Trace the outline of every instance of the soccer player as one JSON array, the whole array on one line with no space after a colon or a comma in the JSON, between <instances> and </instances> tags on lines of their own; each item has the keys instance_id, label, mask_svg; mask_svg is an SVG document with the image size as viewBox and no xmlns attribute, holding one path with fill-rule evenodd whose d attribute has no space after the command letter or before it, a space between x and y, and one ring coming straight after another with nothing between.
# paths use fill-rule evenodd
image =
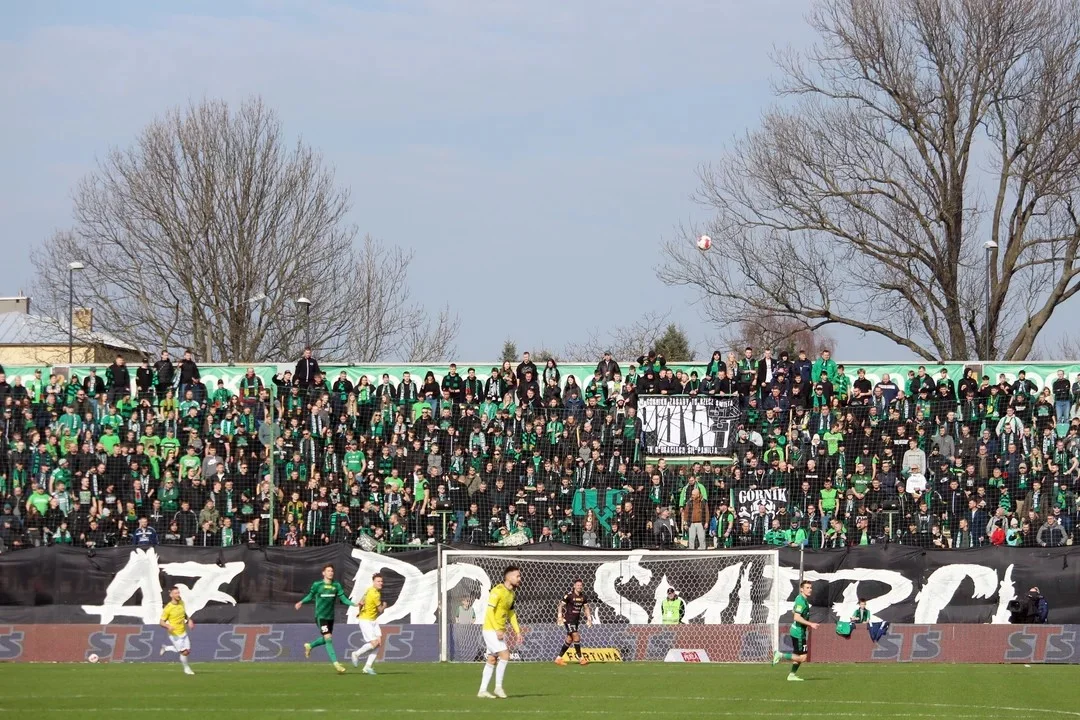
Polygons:
<instances>
[{"instance_id":1,"label":"soccer player","mask_svg":"<svg viewBox=\"0 0 1080 720\"><path fill-rule=\"evenodd\" d=\"M318 639L304 645L305 657L310 657L311 649L324 645L335 670L340 674L345 673L345 667L338 662L332 640L336 601L340 599L343 604L350 606L357 606L348 597L340 583L334 581L334 568L332 564L326 564L322 571L323 580L314 582L306 595L294 606L298 611L303 605L315 601L315 621L321 635Z\"/></svg>"},{"instance_id":2,"label":"soccer player","mask_svg":"<svg viewBox=\"0 0 1080 720\"><path fill-rule=\"evenodd\" d=\"M354 667L358 667L360 657L366 653L370 653L364 667L363 672L370 675L376 675L373 666L378 654L378 649L381 644L381 630L378 623L378 616L385 610L386 605L382 600L383 576L377 573L372 576L372 585L366 590L361 603L359 614L359 624L365 643L362 647L352 652L351 657Z\"/></svg>"},{"instance_id":3,"label":"soccer player","mask_svg":"<svg viewBox=\"0 0 1080 720\"><path fill-rule=\"evenodd\" d=\"M521 582L521 570L515 566L510 566L505 569L503 582L493 587L488 595L488 605L485 614L482 632L486 647L486 661L484 666L481 685L478 698L507 698L503 687L503 680L509 659L509 652L506 640L506 629L508 622L516 636L521 634L514 605L517 590ZM493 674L495 678L494 695L487 690Z\"/></svg>"},{"instance_id":4,"label":"soccer player","mask_svg":"<svg viewBox=\"0 0 1080 720\"><path fill-rule=\"evenodd\" d=\"M564 627L566 634L565 642L555 661L557 665L565 665L566 661L563 657L572 644L575 649L580 666L589 663L582 653L580 642L579 626L582 614L584 614L587 625L591 627L591 610L584 592L584 583L579 579L574 581L573 589L563 597L559 604L557 624Z\"/></svg>"},{"instance_id":5,"label":"soccer player","mask_svg":"<svg viewBox=\"0 0 1080 720\"><path fill-rule=\"evenodd\" d=\"M790 636L793 652L789 653L774 652L772 664L776 665L782 660L792 661L792 666L787 681L801 681L805 680L796 674L801 664L807 662L808 656L807 628L816 630L819 624L809 621L810 604L809 599L812 592L812 583L806 579L800 583L799 593L794 602L793 615L793 621L790 628Z\"/></svg>"},{"instance_id":6,"label":"soccer player","mask_svg":"<svg viewBox=\"0 0 1080 720\"><path fill-rule=\"evenodd\" d=\"M189 664L188 657L190 653L190 639L187 631L194 628L194 622L187 616L178 585L170 588L170 602L164 606L160 621L161 626L169 631L172 647L166 646L162 647L160 652L161 656L168 652L175 652L179 654L180 661L186 675L195 675Z\"/></svg>"}]
</instances>

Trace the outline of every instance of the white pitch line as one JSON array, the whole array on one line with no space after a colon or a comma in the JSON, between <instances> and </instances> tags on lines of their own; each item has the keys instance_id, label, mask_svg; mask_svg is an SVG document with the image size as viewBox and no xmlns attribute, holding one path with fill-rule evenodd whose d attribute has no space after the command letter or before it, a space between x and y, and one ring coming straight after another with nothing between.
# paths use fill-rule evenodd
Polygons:
<instances>
[{"instance_id":1,"label":"white pitch line","mask_svg":"<svg viewBox=\"0 0 1080 720\"><path fill-rule=\"evenodd\" d=\"M551 708L520 709L508 707L502 702L492 701L483 703L481 707L470 707L459 709L407 708L395 707L394 712L409 714L471 715L485 714L535 716L542 715L551 716ZM330 709L308 708L275 708L276 712L295 714L368 714L373 711L363 708L350 708ZM790 710L769 711L751 710L735 711L710 711L710 715L725 717L790 717ZM39 707L39 711L67 711L91 714L127 712L130 707L65 708ZM865 717L865 712L829 712L809 713L800 711L800 717L830 718L835 717ZM945 718L942 714L914 713L902 711L894 713L874 713L880 717L905 718ZM624 714L622 710L599 710L577 709L572 712L579 715L607 717ZM638 716L671 716L671 711L645 710L636 709L632 712ZM946 717L967 720L978 720L986 717L980 714L959 714L949 713ZM177 710L176 706L166 707L139 707L143 712L173 712ZM0 708L0 713L25 713L25 708Z\"/></svg>"}]
</instances>

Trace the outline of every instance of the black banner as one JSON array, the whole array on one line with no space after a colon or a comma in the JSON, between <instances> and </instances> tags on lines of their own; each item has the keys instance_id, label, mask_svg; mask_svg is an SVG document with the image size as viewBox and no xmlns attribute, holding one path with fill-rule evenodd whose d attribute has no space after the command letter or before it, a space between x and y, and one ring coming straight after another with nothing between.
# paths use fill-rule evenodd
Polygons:
<instances>
[{"instance_id":1,"label":"black banner","mask_svg":"<svg viewBox=\"0 0 1080 720\"><path fill-rule=\"evenodd\" d=\"M814 617L823 621L849 617L861 596L867 598L871 612L881 619L899 623L1008 623L1007 602L1037 586L1049 602L1051 624L1080 623L1080 548L1032 549L994 547L957 551L932 551L896 545L851 548L846 550L805 552L803 565L805 578L815 582L811 605L824 611ZM781 552L782 573L787 581L798 581L799 551L784 548Z\"/></svg>"},{"instance_id":2,"label":"black banner","mask_svg":"<svg viewBox=\"0 0 1080 720\"><path fill-rule=\"evenodd\" d=\"M436 624L439 604L438 556L434 550L379 555L340 545L322 548L278 549L116 548L94 552L56 547L35 549L0 555L0 624L75 623L156 624L169 587L181 585L188 611L200 622L228 624L310 622L310 608L296 612L293 607L328 562L335 565L338 579L358 598L375 572L385 575L384 598L389 604L384 623ZM1007 623L1007 602L1036 585L1049 601L1051 623L1080 623L1080 548L1038 549L990 548L961 551L932 551L892 545L804 553L804 577L814 582L815 621L849 616L862 596L876 617L898 623ZM530 562L534 550L478 548L486 557L457 556L448 570L450 597L477 595L501 579L502 554L529 568L520 611L546 618L555 611L551 606L573 577L581 577L596 599L596 610L605 623L651 622L667 585L675 586L694 613L693 622L764 622L763 612L770 612L772 570L769 555L698 556L691 551L661 556L617 551L574 557L581 549L556 545L551 548L574 554ZM784 622L797 589L801 553L792 549L780 550L780 609Z\"/></svg>"},{"instance_id":3,"label":"black banner","mask_svg":"<svg viewBox=\"0 0 1080 720\"><path fill-rule=\"evenodd\" d=\"M692 396L643 396L638 398L638 409L642 422L646 453L650 455L691 456L730 456L741 412L737 397Z\"/></svg>"},{"instance_id":4,"label":"black banner","mask_svg":"<svg viewBox=\"0 0 1080 720\"><path fill-rule=\"evenodd\" d=\"M758 512L759 506L764 505L766 509L766 514L770 519L776 515L779 508L788 504L788 494L786 488L767 488L740 490L735 494L735 511L738 517L749 519Z\"/></svg>"}]
</instances>

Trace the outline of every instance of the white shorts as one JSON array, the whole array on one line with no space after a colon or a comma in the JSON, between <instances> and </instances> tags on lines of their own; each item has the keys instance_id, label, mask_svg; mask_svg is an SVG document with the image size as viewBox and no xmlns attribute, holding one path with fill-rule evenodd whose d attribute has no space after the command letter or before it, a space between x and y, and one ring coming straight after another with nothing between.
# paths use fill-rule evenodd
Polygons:
<instances>
[{"instance_id":1,"label":"white shorts","mask_svg":"<svg viewBox=\"0 0 1080 720\"><path fill-rule=\"evenodd\" d=\"M190 651L191 644L190 639L187 633L180 635L172 635L170 636L173 646L177 652Z\"/></svg>"},{"instance_id":2,"label":"white shorts","mask_svg":"<svg viewBox=\"0 0 1080 720\"><path fill-rule=\"evenodd\" d=\"M381 638L382 636L381 629L378 623L375 621L360 620L359 624L362 635L365 642L370 642Z\"/></svg>"},{"instance_id":3,"label":"white shorts","mask_svg":"<svg viewBox=\"0 0 1080 720\"><path fill-rule=\"evenodd\" d=\"M485 642L487 655L496 655L507 650L508 648L505 640L499 640L497 631L489 630L483 630L483 638Z\"/></svg>"}]
</instances>

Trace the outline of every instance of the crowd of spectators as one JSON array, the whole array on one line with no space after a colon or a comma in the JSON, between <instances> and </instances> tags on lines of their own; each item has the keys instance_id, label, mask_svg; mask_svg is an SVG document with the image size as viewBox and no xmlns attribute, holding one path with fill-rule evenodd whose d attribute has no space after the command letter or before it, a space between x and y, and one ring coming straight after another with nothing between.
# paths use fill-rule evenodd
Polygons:
<instances>
[{"instance_id":1,"label":"crowd of spectators","mask_svg":"<svg viewBox=\"0 0 1080 720\"><path fill-rule=\"evenodd\" d=\"M1061 546L1080 539L1080 375L1072 382L1061 372L1040 391L1021 371L1015 382L981 377L971 368L957 384L944 369L936 379L922 367L872 384L860 368L851 375L825 351L815 359L747 350L740 356L715 352L701 374L673 368L653 352L624 367L606 353L590 377L563 376L556 360L509 362L493 368L460 370L452 363L442 377L366 377L325 377L311 351L267 386L251 368L232 392L220 382L207 388L191 352L175 363L166 352L132 371L120 357L104 371L7 381L0 367L0 551L54 544L93 548L118 545L301 546L348 543L379 551L457 541L481 544L562 543L611 548L800 545L819 548L890 542L945 549L986 545ZM637 397L648 394L737 396L742 413L730 462L678 463L646 457ZM787 503L739 518L732 500L740 489L785 488Z\"/></svg>"}]
</instances>

